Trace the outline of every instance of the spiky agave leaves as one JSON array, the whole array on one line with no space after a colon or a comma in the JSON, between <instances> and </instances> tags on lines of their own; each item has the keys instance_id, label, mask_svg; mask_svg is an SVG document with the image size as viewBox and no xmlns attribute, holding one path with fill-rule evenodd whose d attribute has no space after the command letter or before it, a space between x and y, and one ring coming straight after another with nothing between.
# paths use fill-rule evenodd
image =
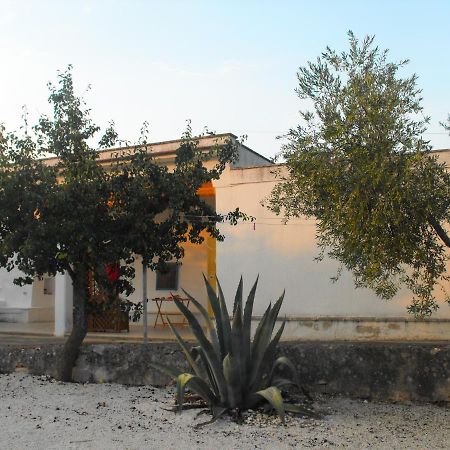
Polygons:
<instances>
[{"instance_id":1,"label":"spiky agave leaves","mask_svg":"<svg viewBox=\"0 0 450 450\"><path fill-rule=\"evenodd\" d=\"M234 409L240 411L257 406L265 400L283 419L285 411L296 412L305 415L315 415L309 409L296 405L284 404L280 389L289 384L299 385L295 367L289 359L283 356L276 359L276 350L285 326L284 322L273 336L274 329L284 296L284 292L272 307L270 303L256 329L253 341L251 339L251 323L254 301L258 282L257 278L248 296L244 307L243 300L243 281L241 277L234 300L232 321L230 319L222 289L217 279L218 295L204 276L209 301L215 318L211 318L205 308L185 291L204 322L203 328L195 314L188 309L180 300L174 300L177 306L188 322L199 346L191 348L169 321L170 326L189 363L192 373L182 373L155 363L150 363L156 368L163 371L176 380L178 409L182 408L185 390L189 389L201 397L210 408L214 419L228 410ZM292 378L276 377L277 368L281 366L288 368Z\"/></svg>"}]
</instances>

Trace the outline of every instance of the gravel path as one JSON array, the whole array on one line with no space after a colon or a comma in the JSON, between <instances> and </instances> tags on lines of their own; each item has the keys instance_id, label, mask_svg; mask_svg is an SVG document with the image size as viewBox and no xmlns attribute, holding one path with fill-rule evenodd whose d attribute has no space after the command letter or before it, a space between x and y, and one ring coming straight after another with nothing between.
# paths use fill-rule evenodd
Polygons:
<instances>
[{"instance_id":1,"label":"gravel path","mask_svg":"<svg viewBox=\"0 0 450 450\"><path fill-rule=\"evenodd\" d=\"M254 415L249 421L258 423L238 425L226 418L199 430L193 430L193 424L206 418L196 419L196 410L185 411L180 415L161 409L173 402L173 394L171 390L148 387L129 387L121 385L65 384L37 377L17 373L10 375L0 375L0 449L58 449L221 449L259 449L326 448L340 447L359 449L369 448L388 449L450 449L450 408L431 405L398 405L357 401L339 398L321 398L316 403L316 407L327 414L323 420L315 420L290 417L285 425L279 425L278 418L273 417L261 419Z\"/></svg>"}]
</instances>

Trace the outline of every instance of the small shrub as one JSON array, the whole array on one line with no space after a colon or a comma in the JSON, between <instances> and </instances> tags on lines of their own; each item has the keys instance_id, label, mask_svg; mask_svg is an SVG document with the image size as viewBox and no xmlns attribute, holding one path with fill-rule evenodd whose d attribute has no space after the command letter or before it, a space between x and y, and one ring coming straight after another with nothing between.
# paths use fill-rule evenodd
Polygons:
<instances>
[{"instance_id":1,"label":"small shrub","mask_svg":"<svg viewBox=\"0 0 450 450\"><path fill-rule=\"evenodd\" d=\"M197 318L181 301L175 300L177 306L188 322L198 344L191 348L169 321L170 326L189 363L192 373L179 373L179 371L157 363L151 363L152 366L164 372L176 380L177 402L177 409L181 411L184 402L186 388L198 395L208 406L213 417L209 423L227 412L239 417L242 411L256 408L264 404L269 409L274 409L283 421L286 411L303 415L314 416L314 412L305 407L284 402L280 389L288 385L299 385L296 368L286 356L276 357L276 350L285 326L284 321L273 337L274 328L284 296L284 292L273 306L269 305L257 327L253 340L251 340L251 320L258 279L254 283L244 307L243 302L243 283L242 276L235 296L232 319L230 319L222 290L218 281L218 296L205 277L206 289L215 318L211 318L205 308L194 298L184 291L205 321L204 329ZM276 376L282 366L291 374L291 378Z\"/></svg>"}]
</instances>

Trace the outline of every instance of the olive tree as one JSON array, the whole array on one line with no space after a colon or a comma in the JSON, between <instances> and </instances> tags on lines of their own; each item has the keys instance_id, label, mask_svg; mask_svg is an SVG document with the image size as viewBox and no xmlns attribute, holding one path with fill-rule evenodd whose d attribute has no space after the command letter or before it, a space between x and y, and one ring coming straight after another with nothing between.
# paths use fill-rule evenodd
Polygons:
<instances>
[{"instance_id":1,"label":"olive tree","mask_svg":"<svg viewBox=\"0 0 450 450\"><path fill-rule=\"evenodd\" d=\"M97 282L105 282L105 268L108 264L120 262L120 279L116 293L131 293L135 255L140 255L145 265L151 268L161 267L166 260L183 258L183 242L202 243L204 231L222 240L216 224L227 218L233 223L243 215L237 210L225 216L219 215L197 195L198 188L203 184L219 177L226 164L235 158L236 143L229 141L207 152L200 150L189 126L181 140L173 171L153 158L147 142L145 128L140 140L134 145L122 151L113 152L109 162L101 161L94 141L100 129L94 124L82 99L75 94L70 66L66 72L59 73L57 85L49 84L50 94L49 101L53 109L52 117L42 116L34 127L29 130L26 119L21 134L8 132L2 126L0 133L0 266L10 270L17 267L24 275L16 280L18 284L31 282L37 277L66 273L70 276L73 286L73 329L65 343L59 365L59 379L70 380L73 366L87 332L88 274L93 274ZM117 134L111 125L100 139L99 147L110 147L117 141ZM216 163L207 169L204 162L213 156ZM49 154L56 155L54 159L45 159Z\"/></svg>"},{"instance_id":2,"label":"olive tree","mask_svg":"<svg viewBox=\"0 0 450 450\"><path fill-rule=\"evenodd\" d=\"M441 124L444 128L449 134L450 136L450 113L447 118L447 122L446 123L442 122L441 123Z\"/></svg>"},{"instance_id":3,"label":"olive tree","mask_svg":"<svg viewBox=\"0 0 450 450\"><path fill-rule=\"evenodd\" d=\"M401 286L407 286L413 294L409 311L419 316L430 315L438 306L434 290L447 279L446 265L450 240L445 228L450 215L450 177L442 163L430 153L431 145L422 137L429 119L423 115L422 99L416 75L404 76L407 61L389 62L387 49L383 51L374 45L374 37L367 37L361 42L349 31L349 50L340 53L328 48L314 61L299 69L296 93L307 106L300 113L302 122L287 133L287 140L280 153L286 164L287 174L274 189L267 205L278 214L285 214L287 218L301 216L314 217L317 221L317 240L320 251L319 259L326 255L337 260L353 274L356 286L369 287L384 299L392 298Z\"/></svg>"}]
</instances>

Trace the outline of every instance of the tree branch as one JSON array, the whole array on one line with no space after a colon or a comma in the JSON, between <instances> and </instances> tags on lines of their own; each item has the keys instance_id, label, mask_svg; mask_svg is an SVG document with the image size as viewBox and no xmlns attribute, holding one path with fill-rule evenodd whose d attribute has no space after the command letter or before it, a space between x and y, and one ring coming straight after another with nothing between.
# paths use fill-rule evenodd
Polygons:
<instances>
[{"instance_id":1,"label":"tree branch","mask_svg":"<svg viewBox=\"0 0 450 450\"><path fill-rule=\"evenodd\" d=\"M430 215L428 218L428 223L432 226L436 233L447 247L450 247L450 238L446 232L434 216Z\"/></svg>"},{"instance_id":2,"label":"tree branch","mask_svg":"<svg viewBox=\"0 0 450 450\"><path fill-rule=\"evenodd\" d=\"M74 271L70 265L71 264L69 264L66 269L69 274L69 275L71 278L73 280L75 276L75 272Z\"/></svg>"}]
</instances>

